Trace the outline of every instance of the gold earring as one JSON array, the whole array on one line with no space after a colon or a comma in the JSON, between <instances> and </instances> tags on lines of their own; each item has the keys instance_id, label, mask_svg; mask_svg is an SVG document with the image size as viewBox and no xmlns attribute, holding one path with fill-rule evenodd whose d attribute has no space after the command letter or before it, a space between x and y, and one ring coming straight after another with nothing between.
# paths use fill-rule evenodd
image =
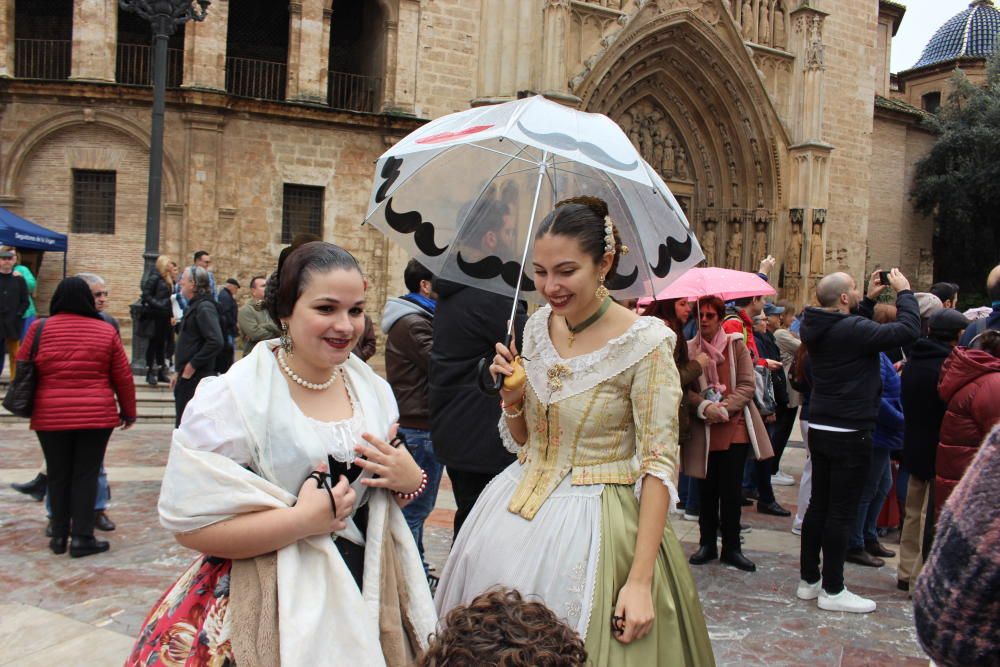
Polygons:
<instances>
[{"instance_id":1,"label":"gold earring","mask_svg":"<svg viewBox=\"0 0 1000 667\"><path fill-rule=\"evenodd\" d=\"M598 300L602 301L608 297L610 293L605 284L605 276L600 274L599 281L599 287L595 290L595 295Z\"/></svg>"},{"instance_id":2,"label":"gold earring","mask_svg":"<svg viewBox=\"0 0 1000 667\"><path fill-rule=\"evenodd\" d=\"M293 342L289 332L287 323L282 321L281 328L282 333L279 340L280 346L286 354L291 354L293 350Z\"/></svg>"}]
</instances>

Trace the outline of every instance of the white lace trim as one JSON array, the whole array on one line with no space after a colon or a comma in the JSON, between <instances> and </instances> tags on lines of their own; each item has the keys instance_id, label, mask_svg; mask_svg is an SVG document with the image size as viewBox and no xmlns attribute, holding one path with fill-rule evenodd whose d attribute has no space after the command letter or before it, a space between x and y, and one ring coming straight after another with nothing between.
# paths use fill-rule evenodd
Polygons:
<instances>
[{"instance_id":1,"label":"white lace trim","mask_svg":"<svg viewBox=\"0 0 1000 667\"><path fill-rule=\"evenodd\" d=\"M345 374L345 385L352 408L352 416L344 419L329 421L321 420L302 414L323 442L329 455L339 462L344 463L351 461L356 457L354 448L364 430L364 414L360 403L350 382Z\"/></svg>"},{"instance_id":2,"label":"white lace trim","mask_svg":"<svg viewBox=\"0 0 1000 667\"><path fill-rule=\"evenodd\" d=\"M670 498L670 507L675 507L679 501L679 494L673 481L664 474L650 471L640 476L635 483L634 488L636 499L641 501L642 484L646 477L649 476L659 479L668 490Z\"/></svg>"},{"instance_id":3,"label":"white lace trim","mask_svg":"<svg viewBox=\"0 0 1000 667\"><path fill-rule=\"evenodd\" d=\"M500 435L501 441L505 449L509 452L514 454L518 454L522 446L515 440L510 431L505 417L501 415L498 426L498 430Z\"/></svg>"},{"instance_id":4,"label":"white lace trim","mask_svg":"<svg viewBox=\"0 0 1000 667\"><path fill-rule=\"evenodd\" d=\"M552 342L548 332L548 323L552 308L544 305L530 318L525 328L526 373L537 397L546 405L583 393L633 366L644 358L666 338L677 338L662 321L653 317L640 317L621 335L608 341L604 347L593 352L568 359L561 357ZM562 383L556 388L550 387L548 372L557 366L565 370L558 380Z\"/></svg>"}]
</instances>

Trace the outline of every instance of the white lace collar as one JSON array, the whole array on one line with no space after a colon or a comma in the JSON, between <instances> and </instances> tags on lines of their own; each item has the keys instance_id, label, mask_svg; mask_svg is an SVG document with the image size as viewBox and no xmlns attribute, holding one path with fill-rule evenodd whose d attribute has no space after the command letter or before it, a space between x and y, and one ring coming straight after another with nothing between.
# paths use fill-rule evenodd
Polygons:
<instances>
[{"instance_id":1,"label":"white lace collar","mask_svg":"<svg viewBox=\"0 0 1000 667\"><path fill-rule=\"evenodd\" d=\"M551 307L543 306L531 317L525 327L524 335L526 356L525 369L532 389L542 403L548 405L582 393L635 365L666 338L674 337L674 333L658 318L641 316L622 334L610 340L601 348L593 352L566 359L559 355L552 342L548 329Z\"/></svg>"}]
</instances>

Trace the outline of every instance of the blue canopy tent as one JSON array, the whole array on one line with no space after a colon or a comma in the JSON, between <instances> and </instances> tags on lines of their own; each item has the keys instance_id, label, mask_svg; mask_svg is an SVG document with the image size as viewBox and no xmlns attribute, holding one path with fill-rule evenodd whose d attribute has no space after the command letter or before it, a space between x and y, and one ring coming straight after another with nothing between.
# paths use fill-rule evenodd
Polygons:
<instances>
[{"instance_id":1,"label":"blue canopy tent","mask_svg":"<svg viewBox=\"0 0 1000 667\"><path fill-rule=\"evenodd\" d=\"M0 244L20 248L47 251L63 252L63 274L65 278L67 266L66 256L68 244L68 239L67 235L52 231L23 218L0 206Z\"/></svg>"}]
</instances>

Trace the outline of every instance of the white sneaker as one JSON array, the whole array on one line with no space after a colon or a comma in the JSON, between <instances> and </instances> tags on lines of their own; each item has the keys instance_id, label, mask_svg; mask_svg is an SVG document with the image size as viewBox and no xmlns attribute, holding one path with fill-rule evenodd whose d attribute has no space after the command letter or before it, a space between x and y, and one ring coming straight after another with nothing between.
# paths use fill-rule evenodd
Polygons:
<instances>
[{"instance_id":1,"label":"white sneaker","mask_svg":"<svg viewBox=\"0 0 1000 667\"><path fill-rule=\"evenodd\" d=\"M799 599L808 601L817 599L820 595L821 589L821 580L818 580L815 584L810 584L804 580L800 580L796 590L796 595Z\"/></svg>"},{"instance_id":2,"label":"white sneaker","mask_svg":"<svg viewBox=\"0 0 1000 667\"><path fill-rule=\"evenodd\" d=\"M780 471L778 473L771 476L771 484L777 486L793 486L796 484L794 477Z\"/></svg>"},{"instance_id":3,"label":"white sneaker","mask_svg":"<svg viewBox=\"0 0 1000 667\"><path fill-rule=\"evenodd\" d=\"M856 613L867 613L874 612L876 608L875 601L861 597L844 588L841 592L835 595L830 595L824 590L820 591L818 598L818 608L828 611Z\"/></svg>"},{"instance_id":4,"label":"white sneaker","mask_svg":"<svg viewBox=\"0 0 1000 667\"><path fill-rule=\"evenodd\" d=\"M792 533L798 536L801 536L802 532L802 526L800 525L793 525L791 529Z\"/></svg>"},{"instance_id":5,"label":"white sneaker","mask_svg":"<svg viewBox=\"0 0 1000 667\"><path fill-rule=\"evenodd\" d=\"M699 521L699 516L690 514L685 511L683 515L683 520L696 522Z\"/></svg>"}]
</instances>

